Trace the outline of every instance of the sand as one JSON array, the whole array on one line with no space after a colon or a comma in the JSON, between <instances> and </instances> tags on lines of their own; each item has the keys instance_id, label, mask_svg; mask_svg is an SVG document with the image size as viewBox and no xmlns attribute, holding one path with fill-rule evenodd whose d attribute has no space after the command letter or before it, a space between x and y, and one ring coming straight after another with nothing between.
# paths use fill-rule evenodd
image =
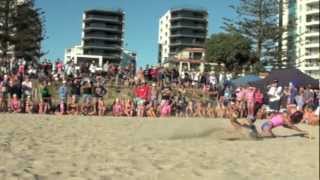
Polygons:
<instances>
[{"instance_id":1,"label":"sand","mask_svg":"<svg viewBox=\"0 0 320 180\"><path fill-rule=\"evenodd\" d=\"M69 116L49 116L13 114L0 114L0 180L65 180L83 180L87 179L100 180L134 179L147 180L192 180L196 179L207 180L287 180L314 180L319 179L319 127L300 125L301 129L307 129L316 138L312 140L296 136L296 132L280 128L276 129L276 134L289 136L275 139L254 140L248 137L246 131L239 131L232 128L226 120L220 119L180 119L176 118L164 119L153 119Z\"/></svg>"}]
</instances>

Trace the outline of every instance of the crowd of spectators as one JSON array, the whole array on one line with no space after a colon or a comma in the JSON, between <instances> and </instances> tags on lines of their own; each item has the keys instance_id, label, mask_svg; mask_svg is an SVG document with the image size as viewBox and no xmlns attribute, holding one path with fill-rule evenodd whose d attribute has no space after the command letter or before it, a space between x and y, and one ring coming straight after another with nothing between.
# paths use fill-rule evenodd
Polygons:
<instances>
[{"instance_id":1,"label":"crowd of spectators","mask_svg":"<svg viewBox=\"0 0 320 180\"><path fill-rule=\"evenodd\" d=\"M72 61L64 65L60 60L53 63L45 61L35 66L20 62L9 72L0 72L0 112L23 113L86 115L96 115L101 116L108 115L119 116L160 117L176 116L181 117L228 117L228 112L236 110L240 117L245 117L250 119L263 118L268 112L289 111L294 108L305 112L306 116L305 121L311 124L319 123L319 89L312 89L312 87L296 87L291 82L288 87L280 87L276 80L263 92L258 88L248 85L236 87L230 83L231 76L212 73L202 73L195 71L187 71L179 73L177 69L157 66L135 69L131 66L122 67L107 62L100 67L95 63L85 63L77 65ZM111 99L112 103L106 103L109 92L115 88L120 91L125 88L131 90L131 97L124 98L121 94Z\"/></svg>"}]
</instances>

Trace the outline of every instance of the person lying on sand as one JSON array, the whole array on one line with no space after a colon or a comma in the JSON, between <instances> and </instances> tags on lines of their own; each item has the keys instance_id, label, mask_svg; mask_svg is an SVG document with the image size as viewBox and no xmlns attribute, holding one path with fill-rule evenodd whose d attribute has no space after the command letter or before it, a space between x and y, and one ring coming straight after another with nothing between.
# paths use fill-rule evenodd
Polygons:
<instances>
[{"instance_id":1,"label":"person lying on sand","mask_svg":"<svg viewBox=\"0 0 320 180\"><path fill-rule=\"evenodd\" d=\"M261 132L262 137L276 137L276 136L272 131L273 129L281 126L285 128L291 129L302 133L302 134L306 136L309 134L305 131L300 129L296 126L294 125L300 123L303 118L303 114L301 111L297 111L292 114L291 115L287 113L280 113L276 114L270 118L267 122L263 123L261 127L262 133Z\"/></svg>"}]
</instances>

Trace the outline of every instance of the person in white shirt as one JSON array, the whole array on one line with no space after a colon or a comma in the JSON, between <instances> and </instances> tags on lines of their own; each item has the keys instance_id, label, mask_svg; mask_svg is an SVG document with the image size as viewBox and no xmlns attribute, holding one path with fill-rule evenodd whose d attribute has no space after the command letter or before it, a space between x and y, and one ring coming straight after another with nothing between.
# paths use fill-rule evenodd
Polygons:
<instances>
[{"instance_id":1,"label":"person in white shirt","mask_svg":"<svg viewBox=\"0 0 320 180\"><path fill-rule=\"evenodd\" d=\"M91 63L89 69L92 74L95 74L97 69L96 65L94 64L96 63Z\"/></svg>"},{"instance_id":2,"label":"person in white shirt","mask_svg":"<svg viewBox=\"0 0 320 180\"><path fill-rule=\"evenodd\" d=\"M210 84L214 87L216 85L217 81L217 80L214 74L213 73L209 76L209 80Z\"/></svg>"},{"instance_id":3,"label":"person in white shirt","mask_svg":"<svg viewBox=\"0 0 320 180\"><path fill-rule=\"evenodd\" d=\"M269 98L269 107L271 111L278 112L280 108L280 101L282 93L282 87L280 86L278 86L278 81L276 80L274 80L269 89L267 93L267 94Z\"/></svg>"}]
</instances>

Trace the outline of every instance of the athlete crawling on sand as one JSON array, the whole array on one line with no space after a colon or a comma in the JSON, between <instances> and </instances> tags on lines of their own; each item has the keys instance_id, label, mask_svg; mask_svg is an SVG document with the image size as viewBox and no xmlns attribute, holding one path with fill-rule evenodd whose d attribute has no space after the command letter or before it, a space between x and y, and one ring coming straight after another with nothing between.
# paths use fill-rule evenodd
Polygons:
<instances>
[{"instance_id":1,"label":"athlete crawling on sand","mask_svg":"<svg viewBox=\"0 0 320 180\"><path fill-rule=\"evenodd\" d=\"M291 114L285 112L283 113L278 113L274 114L267 119L269 120L262 124L261 129L262 130L261 134L258 133L255 128L253 124L254 123L250 124L250 120L249 122L241 123L237 120L236 113L233 113L233 115L230 119L231 124L236 127L239 128L246 128L250 130L250 134L252 137L259 138L273 137L277 137L272 131L273 129L281 126L290 129L300 132L301 132L304 137L310 137L307 132L300 129L296 126L294 125L300 123L303 118L303 113L299 111L297 111Z\"/></svg>"}]
</instances>

